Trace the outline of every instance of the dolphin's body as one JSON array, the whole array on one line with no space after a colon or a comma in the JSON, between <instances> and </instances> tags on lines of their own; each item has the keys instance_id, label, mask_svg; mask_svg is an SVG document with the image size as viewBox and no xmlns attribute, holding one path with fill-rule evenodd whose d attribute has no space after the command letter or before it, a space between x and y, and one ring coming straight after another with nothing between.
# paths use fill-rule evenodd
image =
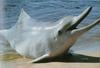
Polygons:
<instances>
[{"instance_id":1,"label":"dolphin's body","mask_svg":"<svg viewBox=\"0 0 100 68\"><path fill-rule=\"evenodd\" d=\"M96 25L100 22L100 19L98 19L91 24L87 26L80 28L76 28L79 23L88 15L92 8L93 7L89 7L78 16L75 16L65 17L56 22L58 24L50 24L49 26L45 25L42 26L36 25L35 21L22 9L21 14L20 14L18 22L11 28L7 30L4 30L0 31L0 38L2 37L4 39L0 39L0 40L4 43L9 43L12 48L16 50L16 52L17 52L21 55L27 57L33 58L35 59L31 62L36 62L42 59L50 57L54 57L59 55L65 52L66 51L68 51L70 47L74 44L80 35L81 35ZM7 44L2 44L2 45L6 45Z\"/></svg>"}]
</instances>

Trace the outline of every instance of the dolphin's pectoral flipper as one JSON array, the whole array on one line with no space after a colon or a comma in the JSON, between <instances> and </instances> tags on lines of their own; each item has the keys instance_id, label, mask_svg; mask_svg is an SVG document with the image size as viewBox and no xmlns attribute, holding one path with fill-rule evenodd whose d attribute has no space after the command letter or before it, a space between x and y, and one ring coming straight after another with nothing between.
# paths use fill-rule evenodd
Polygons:
<instances>
[{"instance_id":1,"label":"dolphin's pectoral flipper","mask_svg":"<svg viewBox=\"0 0 100 68\"><path fill-rule=\"evenodd\" d=\"M37 62L41 60L49 57L49 53L46 54L33 60L28 63L33 63Z\"/></svg>"},{"instance_id":2,"label":"dolphin's pectoral flipper","mask_svg":"<svg viewBox=\"0 0 100 68\"><path fill-rule=\"evenodd\" d=\"M72 33L78 35L79 36L83 34L94 27L95 26L100 23L100 19L98 19L93 22L93 23L86 26L82 27L78 29L73 30Z\"/></svg>"}]
</instances>

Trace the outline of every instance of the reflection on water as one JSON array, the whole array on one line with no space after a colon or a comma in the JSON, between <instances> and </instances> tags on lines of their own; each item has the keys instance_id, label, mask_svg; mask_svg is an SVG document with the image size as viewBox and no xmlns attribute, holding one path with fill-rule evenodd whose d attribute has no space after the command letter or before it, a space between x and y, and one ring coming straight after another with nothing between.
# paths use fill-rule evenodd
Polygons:
<instances>
[{"instance_id":1,"label":"reflection on water","mask_svg":"<svg viewBox=\"0 0 100 68\"><path fill-rule=\"evenodd\" d=\"M12 64L8 62L2 61L0 61L0 68L14 68L15 64L14 66L12 62Z\"/></svg>"},{"instance_id":2,"label":"reflection on water","mask_svg":"<svg viewBox=\"0 0 100 68\"><path fill-rule=\"evenodd\" d=\"M29 61L33 59L25 58L23 57L18 54L14 53L9 53L7 54L0 55L0 68L18 68L16 66L18 65L25 64Z\"/></svg>"},{"instance_id":3,"label":"reflection on water","mask_svg":"<svg viewBox=\"0 0 100 68\"><path fill-rule=\"evenodd\" d=\"M9 54L4 54L0 56L0 60L5 61L9 61L17 59L23 57L18 54L14 53L7 53Z\"/></svg>"}]
</instances>

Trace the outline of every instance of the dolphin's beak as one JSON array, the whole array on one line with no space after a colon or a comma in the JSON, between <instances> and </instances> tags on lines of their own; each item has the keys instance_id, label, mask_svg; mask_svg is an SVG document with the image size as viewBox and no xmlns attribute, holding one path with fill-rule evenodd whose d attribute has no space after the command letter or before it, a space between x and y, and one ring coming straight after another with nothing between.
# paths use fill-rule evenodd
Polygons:
<instances>
[{"instance_id":1,"label":"dolphin's beak","mask_svg":"<svg viewBox=\"0 0 100 68\"><path fill-rule=\"evenodd\" d=\"M83 11L79 16L74 17L72 23L71 27L68 28L68 30L71 30L76 28L80 23L90 12L92 8L93 7L89 7Z\"/></svg>"},{"instance_id":2,"label":"dolphin's beak","mask_svg":"<svg viewBox=\"0 0 100 68\"><path fill-rule=\"evenodd\" d=\"M72 34L78 36L78 37L86 32L95 26L100 23L100 18L98 19L92 23L86 26L76 29L72 30Z\"/></svg>"}]
</instances>

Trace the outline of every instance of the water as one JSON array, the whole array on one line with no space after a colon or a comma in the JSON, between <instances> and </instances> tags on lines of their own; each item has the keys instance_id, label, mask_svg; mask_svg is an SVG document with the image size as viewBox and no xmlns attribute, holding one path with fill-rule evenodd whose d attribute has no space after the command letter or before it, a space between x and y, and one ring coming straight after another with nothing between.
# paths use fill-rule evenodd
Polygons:
<instances>
[{"instance_id":1,"label":"water","mask_svg":"<svg viewBox=\"0 0 100 68\"><path fill-rule=\"evenodd\" d=\"M4 10L5 14L3 26L5 28L11 28L17 21L21 10L23 7L25 11L34 19L45 23L49 21L50 22L54 22L65 16L71 16L69 15L75 16L80 14L83 10L89 6L92 6L93 8L90 14L89 15L80 25L81 26L87 25L88 24L93 22L91 21L97 20L95 19L100 18L100 0L85 0L83 1L79 0L81 1L75 0L12 0L14 1L10 0L6 0L4 1L5 3ZM88 33L89 36L96 34L100 34L100 27L99 27L100 25L98 25L89 32Z\"/></svg>"},{"instance_id":2,"label":"water","mask_svg":"<svg viewBox=\"0 0 100 68\"><path fill-rule=\"evenodd\" d=\"M3 9L4 7L3 0L0 0L0 28L3 28L3 25L2 27L4 20L4 14Z\"/></svg>"},{"instance_id":3,"label":"water","mask_svg":"<svg viewBox=\"0 0 100 68\"><path fill-rule=\"evenodd\" d=\"M2 9L3 11L2 12L4 13L3 17L0 16L1 17L0 20L1 22L1 18L4 19L2 25L0 22L0 29L4 28L7 29L11 28L17 21L21 10L23 8L33 19L38 20L45 23L48 22L54 22L65 16L69 16L71 15L75 16L80 14L83 10L89 6L92 6L93 8L93 9L90 14L79 26L79 27L89 24L93 21L97 19L98 18L100 18L100 0L5 0L3 1L4 5L2 4L0 4L1 5L3 5L3 9ZM97 48L98 53L100 50L100 24L98 25L83 36L81 37L72 49L76 52L79 53L83 54L87 52L85 51L89 51L89 53L91 52L91 48L94 48L95 51ZM1 51L3 49L1 48L0 48ZM88 49L85 48L89 47L88 48ZM1 6L0 9L1 11ZM94 56L96 55L91 55ZM89 50L90 48L90 52ZM84 50L85 49L87 50ZM99 56L100 58L100 55Z\"/></svg>"},{"instance_id":4,"label":"water","mask_svg":"<svg viewBox=\"0 0 100 68\"><path fill-rule=\"evenodd\" d=\"M98 0L99 1L93 0L87 0L89 1L85 0L84 1L72 0L49 0L50 1L46 0L13 0L15 1L9 0L5 0L5 9L4 7L5 13L5 27L8 28L9 28L15 24L18 19L19 13L20 15L21 8L25 8L23 9L34 19L35 19L46 22L48 21L52 21L52 22L56 21L61 18L65 16L74 15L72 16L78 15L86 8L89 6L93 6L93 10L92 11L85 21L85 22L81 23L83 24L86 24L100 17L100 1Z\"/></svg>"}]
</instances>

